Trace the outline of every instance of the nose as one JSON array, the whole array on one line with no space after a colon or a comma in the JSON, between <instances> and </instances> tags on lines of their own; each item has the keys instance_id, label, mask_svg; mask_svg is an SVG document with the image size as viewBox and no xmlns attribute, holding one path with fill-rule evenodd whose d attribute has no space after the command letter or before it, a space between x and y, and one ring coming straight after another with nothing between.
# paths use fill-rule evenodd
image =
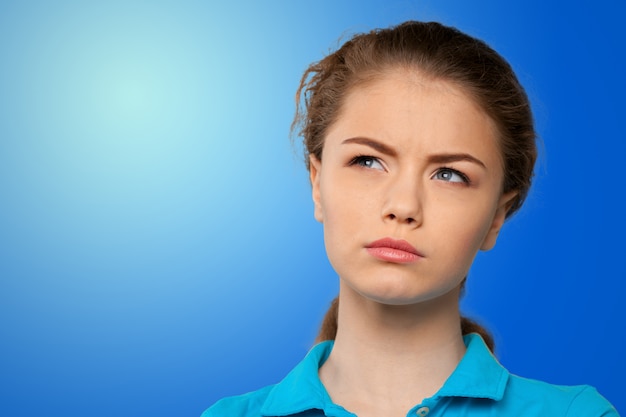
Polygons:
<instances>
[{"instance_id":1,"label":"nose","mask_svg":"<svg viewBox=\"0 0 626 417\"><path fill-rule=\"evenodd\" d=\"M388 186L385 199L382 210L382 216L384 221L393 221L415 227L421 225L423 218L422 202L423 196L423 191L421 186L416 177L411 175L404 178L397 178Z\"/></svg>"}]
</instances>

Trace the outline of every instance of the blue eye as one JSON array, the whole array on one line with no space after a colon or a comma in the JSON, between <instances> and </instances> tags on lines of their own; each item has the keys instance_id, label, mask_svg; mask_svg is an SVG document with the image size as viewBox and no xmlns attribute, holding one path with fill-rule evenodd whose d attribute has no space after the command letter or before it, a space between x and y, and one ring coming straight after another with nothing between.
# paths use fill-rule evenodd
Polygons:
<instances>
[{"instance_id":1,"label":"blue eye","mask_svg":"<svg viewBox=\"0 0 626 417\"><path fill-rule=\"evenodd\" d=\"M358 156L351 160L350 165L355 165L371 169L382 170L386 169L384 167L378 158L370 156Z\"/></svg>"},{"instance_id":2,"label":"blue eye","mask_svg":"<svg viewBox=\"0 0 626 417\"><path fill-rule=\"evenodd\" d=\"M458 183L464 183L469 184L469 179L462 173L456 170L449 168L440 168L435 174L433 178L439 180L447 182Z\"/></svg>"}]
</instances>

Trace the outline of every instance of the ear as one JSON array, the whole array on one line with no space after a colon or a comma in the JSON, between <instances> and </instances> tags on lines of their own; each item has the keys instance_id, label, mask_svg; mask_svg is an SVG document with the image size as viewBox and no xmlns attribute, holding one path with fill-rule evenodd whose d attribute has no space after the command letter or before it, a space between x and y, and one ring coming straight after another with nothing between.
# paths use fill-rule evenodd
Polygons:
<instances>
[{"instance_id":1,"label":"ear","mask_svg":"<svg viewBox=\"0 0 626 417\"><path fill-rule=\"evenodd\" d=\"M506 218L506 215L514 200L518 193L517 191L512 191L501 196L491 225L487 234L482 244L480 249L484 251L492 249L495 245L497 238Z\"/></svg>"},{"instance_id":2,"label":"ear","mask_svg":"<svg viewBox=\"0 0 626 417\"><path fill-rule=\"evenodd\" d=\"M314 215L315 219L321 223L323 223L323 213L321 201L320 182L321 165L321 161L317 159L317 157L313 155L309 155L309 162L310 180L312 188L312 197L314 204Z\"/></svg>"}]
</instances>

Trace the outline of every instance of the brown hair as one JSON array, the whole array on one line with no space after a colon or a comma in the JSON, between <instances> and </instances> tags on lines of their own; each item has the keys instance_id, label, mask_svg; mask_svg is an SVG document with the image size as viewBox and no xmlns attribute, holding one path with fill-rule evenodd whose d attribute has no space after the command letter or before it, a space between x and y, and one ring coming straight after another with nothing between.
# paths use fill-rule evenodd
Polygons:
<instances>
[{"instance_id":1,"label":"brown hair","mask_svg":"<svg viewBox=\"0 0 626 417\"><path fill-rule=\"evenodd\" d=\"M496 52L485 43L467 35L454 28L434 22L423 22L409 21L396 26L355 35L337 50L307 68L301 80L296 96L297 109L291 131L296 131L303 137L305 161L309 169L309 154L321 160L325 136L329 128L337 119L346 96L354 87L375 80L391 70L399 68L418 71L426 76L454 83L468 93L495 123L499 134L499 141L504 167L503 193L517 190L517 196L513 199L507 212L507 218L520 208L530 188L537 153L533 120L528 98L509 64ZM324 320L317 340L334 339L336 331L338 300L335 299ZM493 349L493 340L487 331L467 318L461 320L462 333L479 332Z\"/></svg>"}]
</instances>

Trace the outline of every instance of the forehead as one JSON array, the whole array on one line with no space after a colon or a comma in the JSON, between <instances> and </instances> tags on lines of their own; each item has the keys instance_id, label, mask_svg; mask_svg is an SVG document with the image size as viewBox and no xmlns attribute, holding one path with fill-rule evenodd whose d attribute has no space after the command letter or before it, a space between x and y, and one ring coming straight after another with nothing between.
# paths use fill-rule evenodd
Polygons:
<instances>
[{"instance_id":1,"label":"forehead","mask_svg":"<svg viewBox=\"0 0 626 417\"><path fill-rule=\"evenodd\" d=\"M499 144L497 127L487 113L482 109L465 89L451 82L422 75L418 71L396 70L355 86L346 96L337 120L329 129L326 141L344 140L349 137L363 136L390 142L401 151L427 145L431 152L461 151L469 153L477 153L501 166L502 160Z\"/></svg>"}]
</instances>

